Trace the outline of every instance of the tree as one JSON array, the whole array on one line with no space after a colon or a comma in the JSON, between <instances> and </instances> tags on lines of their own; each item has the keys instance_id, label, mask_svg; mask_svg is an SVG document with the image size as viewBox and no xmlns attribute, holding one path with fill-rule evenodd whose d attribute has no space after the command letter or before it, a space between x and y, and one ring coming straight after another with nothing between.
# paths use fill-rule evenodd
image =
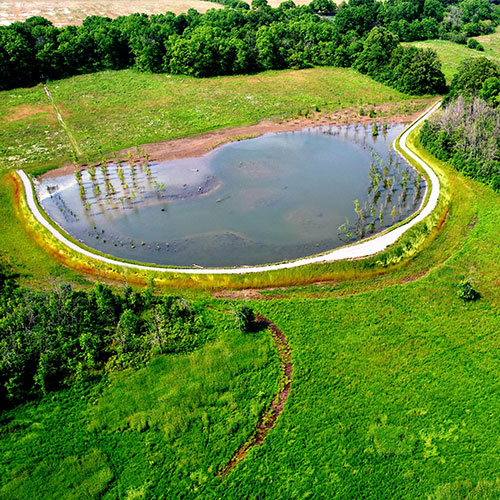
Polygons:
<instances>
[{"instance_id":1,"label":"tree","mask_svg":"<svg viewBox=\"0 0 500 500\"><path fill-rule=\"evenodd\" d=\"M484 81L483 85L479 93L479 97L484 100L490 105L496 107L500 104L500 78L496 77L490 77Z\"/></svg>"},{"instance_id":2,"label":"tree","mask_svg":"<svg viewBox=\"0 0 500 500\"><path fill-rule=\"evenodd\" d=\"M441 63L435 51L428 49L420 49L412 46L404 48L400 46L393 53L391 64L391 80L394 86L399 90L409 94L418 95L444 93L447 89L444 75L441 69Z\"/></svg>"},{"instance_id":3,"label":"tree","mask_svg":"<svg viewBox=\"0 0 500 500\"><path fill-rule=\"evenodd\" d=\"M313 0L309 5L314 12L320 15L334 15L337 11L337 5L331 0Z\"/></svg>"},{"instance_id":4,"label":"tree","mask_svg":"<svg viewBox=\"0 0 500 500\"><path fill-rule=\"evenodd\" d=\"M395 35L385 28L377 27L373 28L363 44L363 50L354 63L354 67L361 72L369 75L375 77L383 74L385 69L391 58L392 53L398 45L398 41Z\"/></svg>"},{"instance_id":5,"label":"tree","mask_svg":"<svg viewBox=\"0 0 500 500\"><path fill-rule=\"evenodd\" d=\"M484 82L489 78L493 77L500 78L500 70L497 64L482 55L481 57L467 59L461 62L452 81L451 88L451 96L455 96L459 94L466 96L477 94L483 87Z\"/></svg>"},{"instance_id":6,"label":"tree","mask_svg":"<svg viewBox=\"0 0 500 500\"><path fill-rule=\"evenodd\" d=\"M441 22L443 20L445 8L443 4L438 0L425 0L423 8L423 14L425 18L430 18L434 19L438 22Z\"/></svg>"},{"instance_id":7,"label":"tree","mask_svg":"<svg viewBox=\"0 0 500 500\"><path fill-rule=\"evenodd\" d=\"M254 325L255 321L255 315L253 310L247 305L243 304L234 308L235 320L237 326L242 332L246 333L250 332Z\"/></svg>"}]
</instances>

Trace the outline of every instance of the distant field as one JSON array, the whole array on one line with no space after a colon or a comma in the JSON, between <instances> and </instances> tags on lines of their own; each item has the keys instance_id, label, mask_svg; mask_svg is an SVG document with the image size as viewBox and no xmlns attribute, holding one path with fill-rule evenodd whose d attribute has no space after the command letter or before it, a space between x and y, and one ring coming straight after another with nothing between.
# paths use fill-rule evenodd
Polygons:
<instances>
[{"instance_id":1,"label":"distant field","mask_svg":"<svg viewBox=\"0 0 500 500\"><path fill-rule=\"evenodd\" d=\"M22 0L20 1L12 1L0 2L0 25L6 25L16 21L22 21L32 16L41 16L50 20L56 25L60 26L74 24L81 24L85 17L92 15L107 16L113 18L138 12L149 14L163 13L169 11L179 14L193 8L200 12L204 12L212 8L221 8L219 4L201 0L105 0L94 2L90 0L36 0L30 1Z\"/></svg>"},{"instance_id":2,"label":"distant field","mask_svg":"<svg viewBox=\"0 0 500 500\"><path fill-rule=\"evenodd\" d=\"M407 101L411 98L372 80L351 69L335 68L315 68L306 70L272 71L255 75L196 79L191 77L170 75L154 75L127 70L92 74L49 83L50 90L64 118L84 153L91 157L97 157L99 150L106 153L141 144L198 134L212 129L256 123L263 119L295 117L309 110L328 112L352 106L374 105L379 103ZM0 168L39 166L56 166L71 158L71 150L67 139L55 117L42 88L38 87L0 92Z\"/></svg>"},{"instance_id":3,"label":"distant field","mask_svg":"<svg viewBox=\"0 0 500 500\"><path fill-rule=\"evenodd\" d=\"M80 24L87 16L92 15L108 16L113 18L138 12L149 14L165 13L169 11L179 14L193 8L200 12L204 12L212 8L222 8L222 5L208 1L198 0L103 0L96 2L89 0L23 0L19 1L8 1L0 2L0 25L6 25L16 21L23 21L30 16L42 16L50 20L56 25L60 26L74 24ZM284 0L269 0L270 6L277 7ZM308 4L311 0L295 0L296 5ZM342 0L334 0L339 4Z\"/></svg>"},{"instance_id":4,"label":"distant field","mask_svg":"<svg viewBox=\"0 0 500 500\"><path fill-rule=\"evenodd\" d=\"M500 31L492 34L475 38L484 46L485 51L481 52L467 48L467 46L457 44L452 42L441 40L436 40L420 42L415 42L411 44L422 48L431 48L435 50L442 62L444 74L448 83L450 82L458 67L461 61L468 58L482 56L486 56L500 64Z\"/></svg>"}]
</instances>

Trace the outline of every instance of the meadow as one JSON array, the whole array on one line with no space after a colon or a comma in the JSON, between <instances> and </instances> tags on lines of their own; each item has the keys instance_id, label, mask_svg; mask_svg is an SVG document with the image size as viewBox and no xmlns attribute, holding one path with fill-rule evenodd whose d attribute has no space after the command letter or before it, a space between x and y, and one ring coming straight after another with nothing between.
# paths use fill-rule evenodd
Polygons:
<instances>
[{"instance_id":1,"label":"meadow","mask_svg":"<svg viewBox=\"0 0 500 500\"><path fill-rule=\"evenodd\" d=\"M477 37L473 37L484 46L484 52L470 49L467 46L444 40L434 40L418 42L413 42L408 45L413 45L420 48L429 48L436 51L442 63L442 68L448 84L449 84L461 61L465 59L476 57L486 56L500 65L500 30L494 33Z\"/></svg>"},{"instance_id":2,"label":"meadow","mask_svg":"<svg viewBox=\"0 0 500 500\"><path fill-rule=\"evenodd\" d=\"M207 131L225 127L254 124L264 119L283 120L297 117L313 112L327 113L354 106L373 106L383 103L403 103L412 99L350 69L336 68L315 68L306 70L270 71L256 75L219 77L203 79L174 75L154 75L136 72L132 70L111 71L79 76L49 83L48 87L61 114L84 154L83 158L100 159L100 155L143 144L200 134ZM0 169L23 166L50 168L72 159L71 146L52 110L42 87L0 92ZM414 109L400 105L400 113Z\"/></svg>"}]
</instances>

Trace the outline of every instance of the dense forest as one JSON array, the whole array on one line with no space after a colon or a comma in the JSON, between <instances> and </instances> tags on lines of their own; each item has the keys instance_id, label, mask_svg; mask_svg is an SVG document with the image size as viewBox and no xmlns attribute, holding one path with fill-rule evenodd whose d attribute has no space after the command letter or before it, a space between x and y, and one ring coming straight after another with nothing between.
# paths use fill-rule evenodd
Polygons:
<instances>
[{"instance_id":1,"label":"dense forest","mask_svg":"<svg viewBox=\"0 0 500 500\"><path fill-rule=\"evenodd\" d=\"M462 61L452 82L450 93L445 101L443 110L425 123L420 134L421 143L439 159L449 162L458 170L468 176L490 185L495 190L500 192L500 69L497 64L484 57Z\"/></svg>"},{"instance_id":2,"label":"dense forest","mask_svg":"<svg viewBox=\"0 0 500 500\"><path fill-rule=\"evenodd\" d=\"M331 0L313 0L309 5L297 7L292 0L285 1L277 8L271 8L265 0L253 0L251 6L240 0L224 0L225 9L210 10L203 15L192 9L178 16L171 13L149 16L137 14L112 19L95 16L88 17L81 26L55 27L47 20L38 16L0 28L0 90L31 85L47 79L54 79L102 70L133 67L140 71L193 75L197 77L252 73L264 70L328 65L344 67L353 66L365 73L404 92L419 94L443 92L444 83L439 62L433 52L413 48L405 49L399 44L406 41L443 38L465 43L468 36L492 32L500 19L500 6L487 0L408 0L352 0L337 7Z\"/></svg>"},{"instance_id":3,"label":"dense forest","mask_svg":"<svg viewBox=\"0 0 500 500\"><path fill-rule=\"evenodd\" d=\"M120 295L107 286L99 283L89 291L75 290L65 284L55 285L51 291L35 291L18 286L11 280L0 274L0 381L0 405L19 403L34 398L65 385L100 376L111 370L132 366L136 367L158 354L176 352L187 352L203 344L211 336L211 329L201 306L195 308L182 298L155 294L154 286L150 285L139 293L126 286Z\"/></svg>"}]
</instances>

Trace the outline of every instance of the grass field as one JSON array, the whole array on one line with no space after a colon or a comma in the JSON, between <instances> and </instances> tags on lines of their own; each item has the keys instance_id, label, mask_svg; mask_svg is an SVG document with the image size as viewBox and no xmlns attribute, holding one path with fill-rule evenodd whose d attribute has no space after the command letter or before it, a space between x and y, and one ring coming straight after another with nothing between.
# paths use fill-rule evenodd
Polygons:
<instances>
[{"instance_id":1,"label":"grass field","mask_svg":"<svg viewBox=\"0 0 500 500\"><path fill-rule=\"evenodd\" d=\"M214 476L214 467L223 462L257 419L256 415L275 386L277 359L264 332L247 337L233 330L224 314L212 311L218 339L188 357L162 356L141 371L119 373L104 387L59 394L2 414L0 497L36 498L50 498L65 491L89 498L156 498L168 494L168 498L286 499L297 498L450 499L499 497L498 460L500 449L499 349L500 345L498 221L500 217L499 197L486 187L461 176L426 154L443 177L451 196L448 221L427 247L404 267L373 281L269 291L282 299L253 302L253 307L274 321L287 336L293 349L293 386L284 411L261 447L254 450L223 482ZM483 297L476 303L465 304L457 296L457 281L469 277ZM230 307L224 301L206 299L216 310ZM231 396L225 394L229 383Z\"/></svg>"},{"instance_id":2,"label":"grass field","mask_svg":"<svg viewBox=\"0 0 500 500\"><path fill-rule=\"evenodd\" d=\"M186 493L192 495L208 481L212 480L219 467L227 462L238 447L251 433L255 420L269 403L277 388L279 362L275 348L266 332L245 335L235 329L231 315L220 311L211 311L213 328L218 336L214 342L189 355L163 356L153 360L145 369L124 371L98 386L86 385L57 393L38 404L27 404L1 416L0 498L102 498L144 498L144 492L153 489L158 492L170 491L176 496ZM18 442L19 432L24 434L23 443Z\"/></svg>"},{"instance_id":3,"label":"grass field","mask_svg":"<svg viewBox=\"0 0 500 500\"><path fill-rule=\"evenodd\" d=\"M450 83L452 78L456 71L461 61L465 59L474 57L485 56L500 64L500 30L494 33L476 38L484 47L485 51L481 52L467 48L467 45L462 45L447 41L441 40L436 40L420 42L414 42L410 44L423 48L430 48L436 51L442 63L442 68L448 83Z\"/></svg>"},{"instance_id":4,"label":"grass field","mask_svg":"<svg viewBox=\"0 0 500 500\"><path fill-rule=\"evenodd\" d=\"M197 134L222 127L252 124L266 118L290 118L317 108L324 112L333 111L351 106L406 101L410 98L349 69L337 68L317 68L300 71L274 71L248 76L236 76L201 79L171 75L154 75L128 70L90 74L50 83L49 87L65 121L86 155L99 158L99 150L108 153L130 146ZM0 92L0 168L40 166L50 167L71 159L70 147L42 89L40 86L34 88Z\"/></svg>"}]
</instances>

